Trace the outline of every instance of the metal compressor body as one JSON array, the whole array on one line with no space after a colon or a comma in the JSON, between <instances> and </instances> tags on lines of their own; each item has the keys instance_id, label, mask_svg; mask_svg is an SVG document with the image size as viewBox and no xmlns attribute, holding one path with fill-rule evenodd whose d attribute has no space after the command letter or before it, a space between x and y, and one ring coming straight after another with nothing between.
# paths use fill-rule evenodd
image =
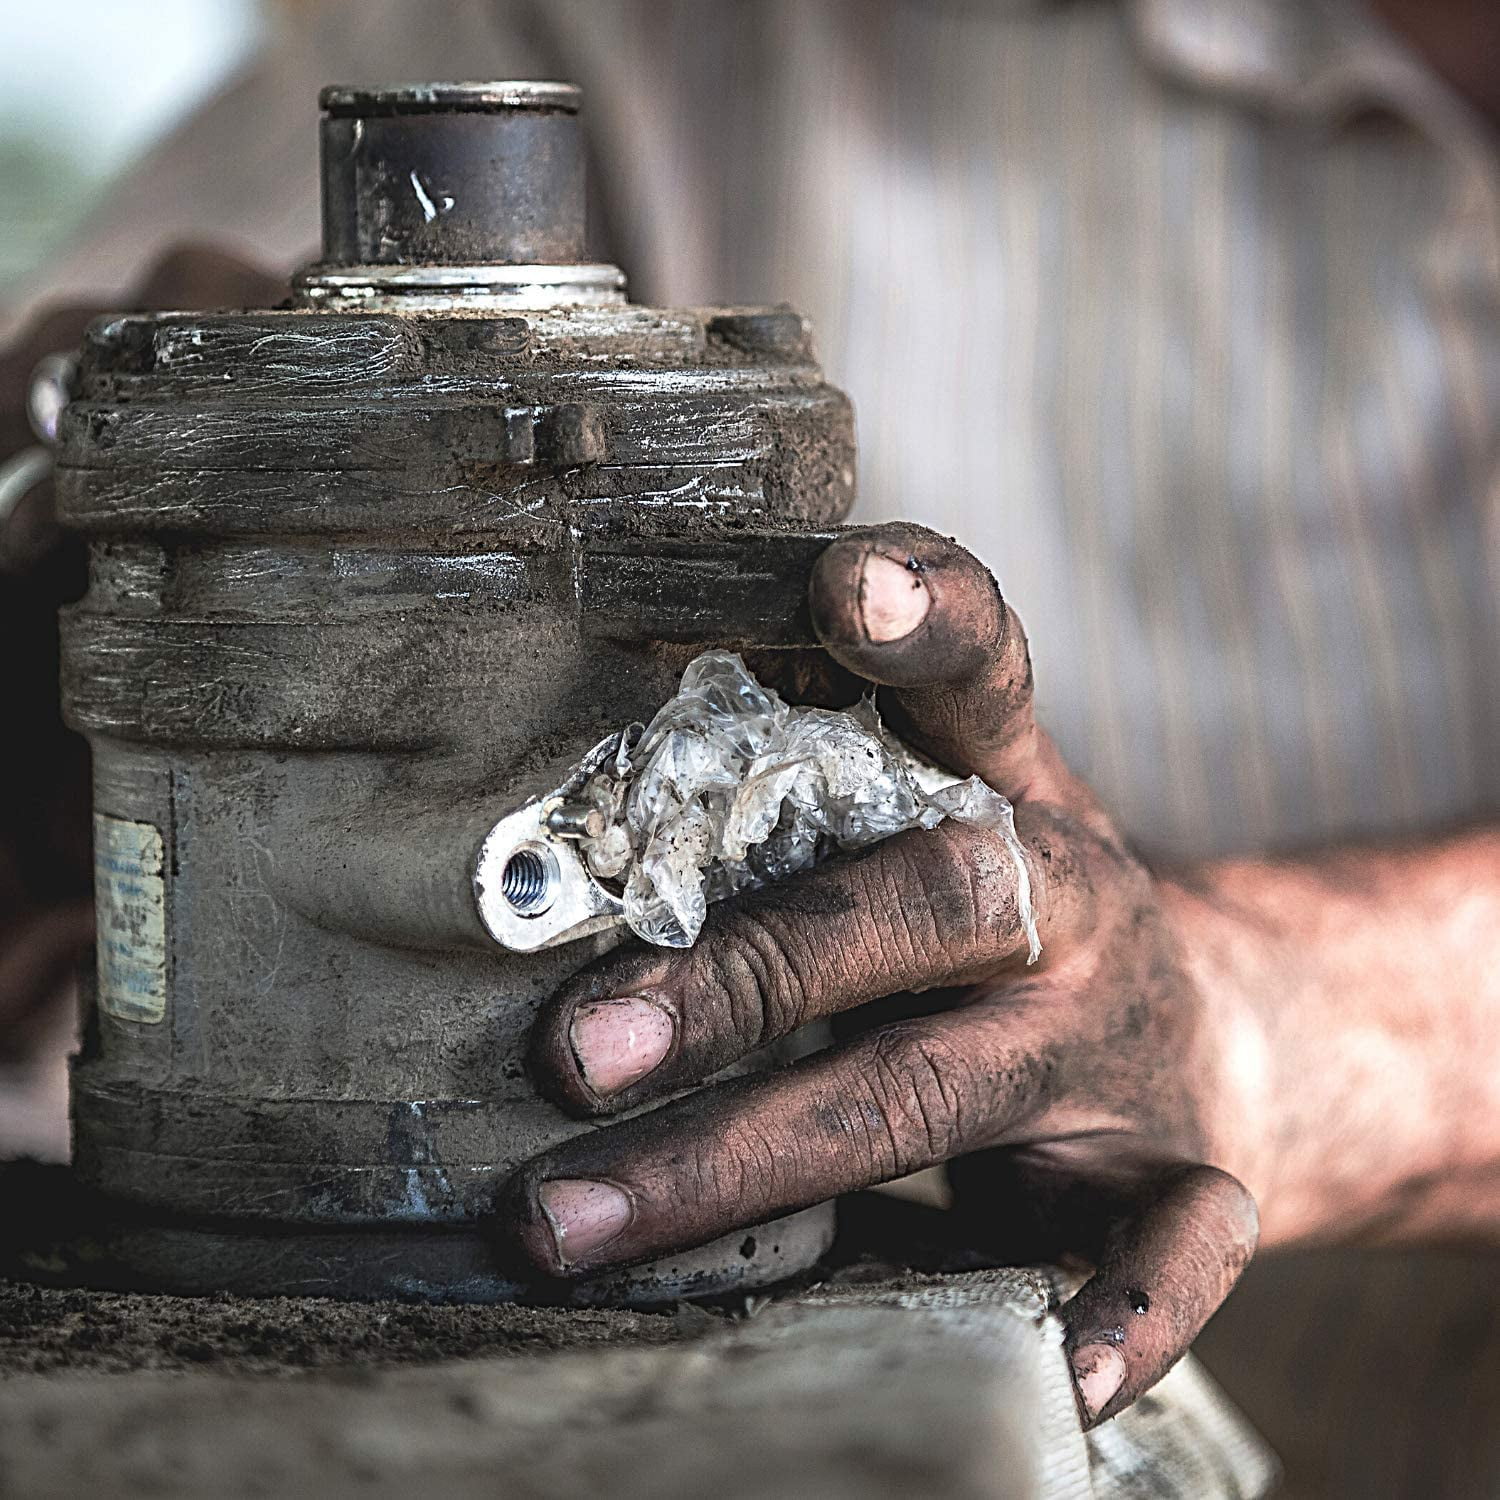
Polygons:
<instances>
[{"instance_id":1,"label":"metal compressor body","mask_svg":"<svg viewBox=\"0 0 1500 1500\"><path fill-rule=\"evenodd\" d=\"M90 543L90 588L64 619L65 711L93 745L99 963L73 1095L78 1174L117 1208L108 1251L137 1283L168 1288L501 1298L529 1292L493 1255L485 1223L497 1189L515 1164L581 1128L534 1093L523 1067L527 1033L540 1002L609 936L522 953L497 944L478 911L474 864L487 832L571 756L664 702L695 643L798 644L798 579L853 498L853 433L848 401L820 379L802 319L787 310L666 311L630 305L613 268L556 259L583 243L575 93L559 86L488 85L324 94L325 255L278 310L111 317L93 326L62 427L57 473L60 512ZM753 1237L705 1248L586 1287L584 1298L645 1300L760 1283L809 1263L827 1243L830 1214L815 1208Z\"/></svg>"}]
</instances>

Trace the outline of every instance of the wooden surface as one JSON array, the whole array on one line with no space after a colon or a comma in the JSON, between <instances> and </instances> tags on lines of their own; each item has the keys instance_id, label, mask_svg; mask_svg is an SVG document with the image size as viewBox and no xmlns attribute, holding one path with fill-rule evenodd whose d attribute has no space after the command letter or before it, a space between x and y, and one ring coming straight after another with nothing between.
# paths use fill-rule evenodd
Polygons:
<instances>
[{"instance_id":1,"label":"wooden surface","mask_svg":"<svg viewBox=\"0 0 1500 1500\"><path fill-rule=\"evenodd\" d=\"M1494 1253L1406 1253L1370 1251L1268 1255L1258 1259L1195 1347L1197 1355L1282 1458L1287 1473L1277 1500L1487 1500L1500 1495L1500 1260Z\"/></svg>"}]
</instances>

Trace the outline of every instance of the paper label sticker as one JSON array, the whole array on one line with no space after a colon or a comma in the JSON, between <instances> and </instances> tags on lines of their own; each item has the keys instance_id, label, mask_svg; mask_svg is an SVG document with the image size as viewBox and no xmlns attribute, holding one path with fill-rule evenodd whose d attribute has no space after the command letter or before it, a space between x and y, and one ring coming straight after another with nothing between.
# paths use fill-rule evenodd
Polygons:
<instances>
[{"instance_id":1,"label":"paper label sticker","mask_svg":"<svg viewBox=\"0 0 1500 1500\"><path fill-rule=\"evenodd\" d=\"M94 814L95 895L97 926L98 995L100 1010L118 1019L142 1023L160 1023L166 1012L166 945L164 855L162 834L154 825Z\"/></svg>"}]
</instances>

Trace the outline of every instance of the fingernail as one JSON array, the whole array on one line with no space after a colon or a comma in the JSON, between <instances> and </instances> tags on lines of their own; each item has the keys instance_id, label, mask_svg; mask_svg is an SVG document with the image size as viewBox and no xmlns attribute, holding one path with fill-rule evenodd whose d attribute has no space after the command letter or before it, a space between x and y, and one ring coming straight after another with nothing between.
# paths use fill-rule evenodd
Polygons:
<instances>
[{"instance_id":1,"label":"fingernail","mask_svg":"<svg viewBox=\"0 0 1500 1500\"><path fill-rule=\"evenodd\" d=\"M571 1025L570 1035L573 1051L586 1082L597 1095L613 1095L647 1075L660 1064L670 1050L675 1030L674 1019L663 1006L632 996L582 1004L575 1012Z\"/></svg>"},{"instance_id":2,"label":"fingernail","mask_svg":"<svg viewBox=\"0 0 1500 1500\"><path fill-rule=\"evenodd\" d=\"M543 1182L538 1191L539 1202L552 1230L560 1263L566 1266L583 1259L616 1237L630 1222L633 1212L630 1200L624 1192L611 1184L588 1179L560 1179Z\"/></svg>"},{"instance_id":3,"label":"fingernail","mask_svg":"<svg viewBox=\"0 0 1500 1500\"><path fill-rule=\"evenodd\" d=\"M880 643L896 641L910 634L926 618L930 605L930 595L919 571L878 553L872 553L866 558L861 575L860 606L864 630L869 640Z\"/></svg>"},{"instance_id":4,"label":"fingernail","mask_svg":"<svg viewBox=\"0 0 1500 1500\"><path fill-rule=\"evenodd\" d=\"M1072 1360L1075 1378L1080 1395L1090 1420L1094 1422L1118 1393L1126 1378L1126 1365L1122 1353L1111 1345L1090 1345L1076 1351Z\"/></svg>"}]
</instances>

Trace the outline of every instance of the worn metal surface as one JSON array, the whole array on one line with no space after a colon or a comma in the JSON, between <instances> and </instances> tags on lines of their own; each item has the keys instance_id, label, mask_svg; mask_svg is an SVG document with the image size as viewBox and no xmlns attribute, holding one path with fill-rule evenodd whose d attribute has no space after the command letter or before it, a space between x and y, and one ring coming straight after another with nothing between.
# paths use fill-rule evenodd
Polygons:
<instances>
[{"instance_id":1,"label":"worn metal surface","mask_svg":"<svg viewBox=\"0 0 1500 1500\"><path fill-rule=\"evenodd\" d=\"M584 260L584 152L578 118L580 91L566 84L521 82L510 84L412 86L386 89L331 87L322 91L322 192L325 260L335 264L561 264Z\"/></svg>"},{"instance_id":2,"label":"worn metal surface","mask_svg":"<svg viewBox=\"0 0 1500 1500\"><path fill-rule=\"evenodd\" d=\"M531 282L530 307L480 278L453 294L411 289L409 254L441 269L581 247L582 194L572 191L571 115L554 94L487 101L473 89L462 96L331 96L331 226L325 256L294 303L274 310L106 318L92 327L60 433L57 478L60 514L90 540L90 590L64 619L65 711L94 747L101 926L100 976L74 1090L79 1174L138 1214L213 1216L192 1251L172 1227L183 1283L213 1281L221 1235L316 1233L329 1291L399 1288L399 1260L371 1236L440 1229L449 1247L466 1236L462 1275L433 1294L508 1295L512 1276L489 1264L482 1224L499 1182L517 1162L579 1128L535 1095L521 1066L527 1029L540 1001L604 939L523 957L496 949L463 882L484 832L552 767L669 697L683 644L807 642L801 589L826 527L848 511L855 477L851 409L822 379L802 319L786 309L700 311L571 302L566 267ZM753 1284L813 1259L826 1238L827 1212L818 1209L744 1256L740 1236L698 1261L706 1285ZM465 176L465 212L397 213L415 171L430 199L449 150ZM452 144L455 120L493 131L498 176ZM362 261L355 290L337 284L341 256L389 257L389 274ZM622 1295L677 1294L643 1271ZM563 175L555 201L535 188L553 167ZM133 1251L153 1277L175 1262ZM338 185L355 174L353 220ZM363 119L363 147L343 130Z\"/></svg>"}]
</instances>

